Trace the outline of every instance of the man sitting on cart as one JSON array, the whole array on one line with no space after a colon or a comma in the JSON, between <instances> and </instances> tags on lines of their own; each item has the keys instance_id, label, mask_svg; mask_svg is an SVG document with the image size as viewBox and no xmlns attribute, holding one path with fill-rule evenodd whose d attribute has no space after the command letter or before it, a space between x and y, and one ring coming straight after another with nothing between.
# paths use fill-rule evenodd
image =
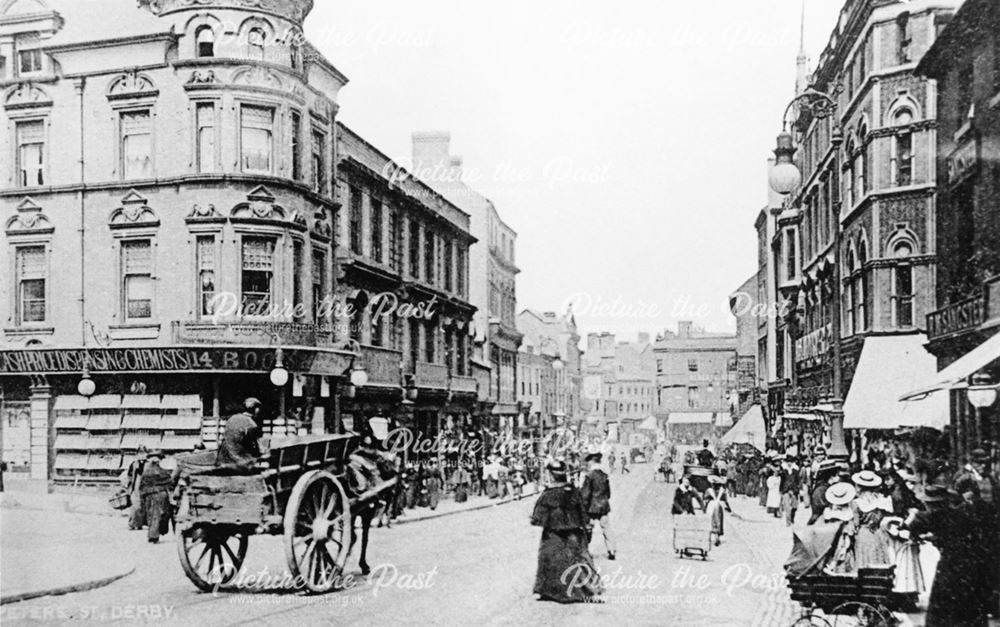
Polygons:
<instances>
[{"instance_id":1,"label":"man sitting on cart","mask_svg":"<svg viewBox=\"0 0 1000 627\"><path fill-rule=\"evenodd\" d=\"M244 400L244 411L229 418L226 422L221 442L218 450L217 465L223 466L244 472L251 472L255 470L255 466L261 455L259 440L261 436L261 430L256 421L260 411L261 403L258 399L251 397Z\"/></svg>"}]
</instances>

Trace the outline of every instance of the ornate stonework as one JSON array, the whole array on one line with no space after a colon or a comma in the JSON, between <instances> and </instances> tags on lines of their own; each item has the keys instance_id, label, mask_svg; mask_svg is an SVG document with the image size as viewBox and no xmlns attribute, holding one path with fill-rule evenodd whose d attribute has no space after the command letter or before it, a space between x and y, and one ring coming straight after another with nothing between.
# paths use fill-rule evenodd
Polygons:
<instances>
[{"instance_id":1,"label":"ornate stonework","mask_svg":"<svg viewBox=\"0 0 1000 627\"><path fill-rule=\"evenodd\" d=\"M259 11L286 18L301 25L306 17L313 8L314 0L139 0L139 5L154 14L159 15L175 11L194 9L214 8L218 9L227 8L243 9L251 11Z\"/></svg>"},{"instance_id":2,"label":"ornate stonework","mask_svg":"<svg viewBox=\"0 0 1000 627\"><path fill-rule=\"evenodd\" d=\"M150 227L159 225L159 220L156 214L147 204L147 200L133 189L121 200L122 206L114 210L109 217L109 226L113 228L134 227Z\"/></svg>"},{"instance_id":3,"label":"ornate stonework","mask_svg":"<svg viewBox=\"0 0 1000 627\"><path fill-rule=\"evenodd\" d=\"M197 70L193 71L186 85L205 85L214 84L218 82L216 75L214 70L209 69L207 70Z\"/></svg>"},{"instance_id":4,"label":"ornate stonework","mask_svg":"<svg viewBox=\"0 0 1000 627\"><path fill-rule=\"evenodd\" d=\"M6 108L13 108L52 105L52 98L42 89L30 82L25 82L17 85L9 90L6 95L4 102Z\"/></svg>"},{"instance_id":5,"label":"ornate stonework","mask_svg":"<svg viewBox=\"0 0 1000 627\"><path fill-rule=\"evenodd\" d=\"M41 208L31 197L26 197L16 206L17 214L8 219L5 225L5 231L7 235L43 234L53 232L54 228L48 217L42 213Z\"/></svg>"},{"instance_id":6,"label":"ornate stonework","mask_svg":"<svg viewBox=\"0 0 1000 627\"><path fill-rule=\"evenodd\" d=\"M195 204L186 219L191 220L202 220L217 219L222 217L213 204L209 204L205 205Z\"/></svg>"},{"instance_id":7,"label":"ornate stonework","mask_svg":"<svg viewBox=\"0 0 1000 627\"><path fill-rule=\"evenodd\" d=\"M236 205L230 212L230 218L237 220L264 220L288 223L304 229L306 225L304 220L297 211L289 211L275 202L275 197L265 186L259 186L249 193L246 202Z\"/></svg>"},{"instance_id":8,"label":"ornate stonework","mask_svg":"<svg viewBox=\"0 0 1000 627\"><path fill-rule=\"evenodd\" d=\"M158 93L154 83L148 76L137 71L133 70L122 74L113 79L109 85L107 93L108 98L124 98L144 96L154 96Z\"/></svg>"},{"instance_id":9,"label":"ornate stonework","mask_svg":"<svg viewBox=\"0 0 1000 627\"><path fill-rule=\"evenodd\" d=\"M274 89L283 89L283 84L281 78L273 71L264 67L263 66L247 66L236 69L232 74L231 81L232 85L244 85L269 88Z\"/></svg>"}]
</instances>

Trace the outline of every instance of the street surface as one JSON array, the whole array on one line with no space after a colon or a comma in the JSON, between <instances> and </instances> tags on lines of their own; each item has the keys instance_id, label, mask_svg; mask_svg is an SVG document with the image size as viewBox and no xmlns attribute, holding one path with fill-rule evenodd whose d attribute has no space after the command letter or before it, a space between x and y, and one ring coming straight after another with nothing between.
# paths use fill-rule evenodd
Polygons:
<instances>
[{"instance_id":1,"label":"street surface","mask_svg":"<svg viewBox=\"0 0 1000 627\"><path fill-rule=\"evenodd\" d=\"M198 592L182 573L172 536L164 538L159 545L147 545L144 532L128 532L122 519L118 551L130 551L137 564L135 573L104 588L2 606L0 618L5 626L99 621L126 624L149 622L168 625L387 625L391 624L532 625L789 625L795 617L780 572L790 546L790 533L782 522L766 517L754 501L735 498L732 507L747 519L727 518L727 534L721 547L713 549L708 561L680 559L673 552L669 510L674 486L653 480L653 464L631 465L632 474L612 476L612 523L620 547L617 561L608 561L600 533L596 533L591 549L608 586L604 604L562 605L535 601L532 590L540 531L527 523L535 497L503 506L373 531L368 556L374 573L362 578L354 555L345 574L353 575L349 588L319 597L283 591L278 581L287 572L279 537L253 536L239 588L214 594Z\"/></svg>"}]
</instances>

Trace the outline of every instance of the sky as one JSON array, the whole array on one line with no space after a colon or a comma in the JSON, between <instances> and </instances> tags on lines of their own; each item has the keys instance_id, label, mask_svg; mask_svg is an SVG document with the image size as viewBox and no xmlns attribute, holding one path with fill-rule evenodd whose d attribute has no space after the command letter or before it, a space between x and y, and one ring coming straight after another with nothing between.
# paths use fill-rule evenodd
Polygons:
<instances>
[{"instance_id":1,"label":"sky","mask_svg":"<svg viewBox=\"0 0 1000 627\"><path fill-rule=\"evenodd\" d=\"M452 154L463 158L467 181L494 202L504 220L517 232L518 308L563 311L572 302L581 333L610 330L625 340L644 330L654 335L684 319L716 332L735 329L727 298L757 270L755 218L767 199L767 163L784 107L793 96L803 0L626 0L616 3L587 0L508 0L502 3L443 0L318 0L306 24L306 35L351 81L339 94L339 119L394 159L409 163L413 131L450 131ZM826 44L842 4L841 0L805 0L805 50L814 61Z\"/></svg>"}]
</instances>

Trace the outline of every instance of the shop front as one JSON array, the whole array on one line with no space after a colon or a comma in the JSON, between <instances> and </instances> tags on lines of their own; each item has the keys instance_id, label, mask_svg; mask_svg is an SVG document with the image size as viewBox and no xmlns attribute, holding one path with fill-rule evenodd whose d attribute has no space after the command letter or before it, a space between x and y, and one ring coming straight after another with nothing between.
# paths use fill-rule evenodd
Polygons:
<instances>
[{"instance_id":1,"label":"shop front","mask_svg":"<svg viewBox=\"0 0 1000 627\"><path fill-rule=\"evenodd\" d=\"M30 479L96 483L114 480L141 448L160 449L169 454L193 450L200 445L214 449L225 417L242 410L242 400L251 396L262 400L262 424L265 440L303 433L320 433L338 430L331 390L351 367L353 353L310 347L275 347L190 345L164 347L33 349L0 351L0 383L4 426L17 425L13 437L23 440L27 422L27 466Z\"/></svg>"}]
</instances>

